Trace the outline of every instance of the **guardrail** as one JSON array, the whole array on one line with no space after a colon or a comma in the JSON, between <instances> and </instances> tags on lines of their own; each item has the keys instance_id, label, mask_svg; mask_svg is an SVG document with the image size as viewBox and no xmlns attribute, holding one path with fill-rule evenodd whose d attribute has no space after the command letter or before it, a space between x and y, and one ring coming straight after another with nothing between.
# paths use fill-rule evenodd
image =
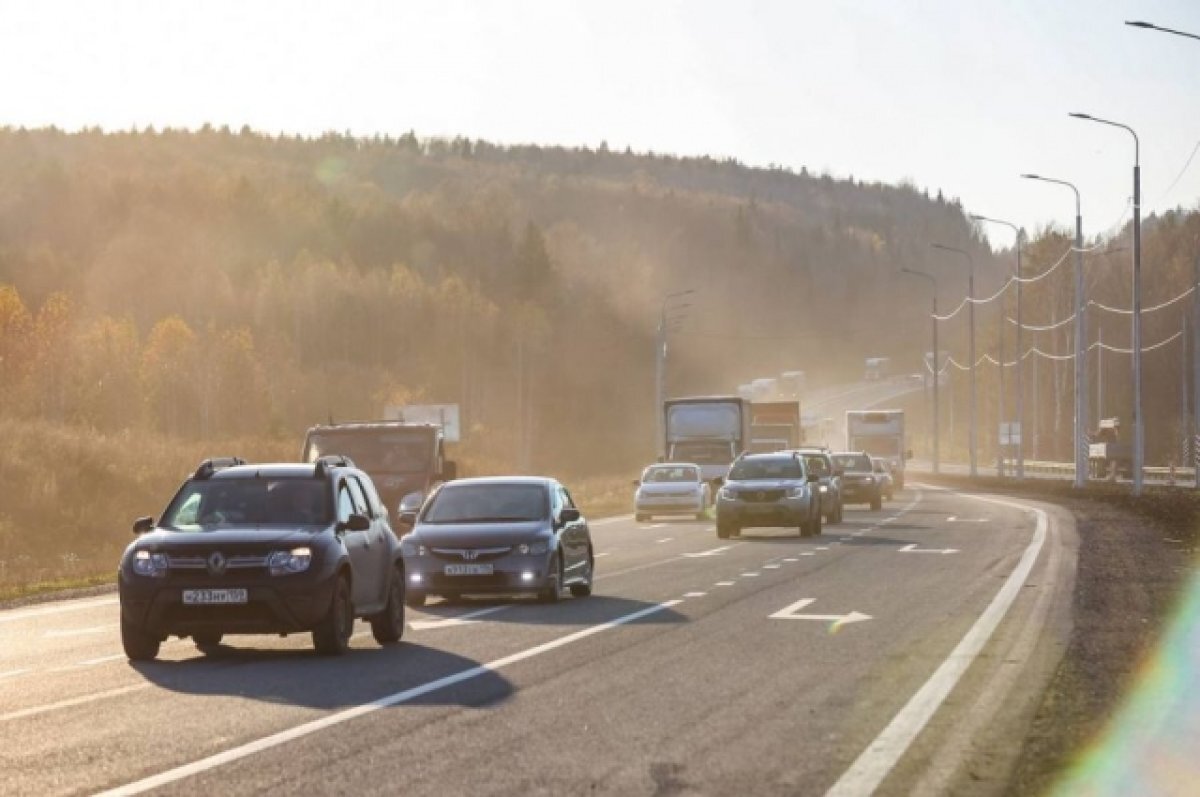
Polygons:
<instances>
[{"instance_id":1,"label":"guardrail","mask_svg":"<svg viewBox=\"0 0 1200 797\"><path fill-rule=\"evenodd\" d=\"M1146 466L1143 472L1145 482L1190 488L1195 486L1196 472L1193 467ZM1074 463L1032 460L1024 460L1025 477L1073 479L1075 474ZM942 462L939 469L945 473L964 474L968 473L968 466L962 463L950 463ZM915 472L932 473L931 462L914 459L907 467ZM997 466L990 464L978 467L977 471L981 474L989 476L997 476ZM1004 466L1005 475L1009 477L1014 476L1016 469L1015 461L1006 460ZM1095 479L1089 477L1089 481L1110 481L1110 479ZM1128 479L1123 478L1115 480L1126 484Z\"/></svg>"}]
</instances>

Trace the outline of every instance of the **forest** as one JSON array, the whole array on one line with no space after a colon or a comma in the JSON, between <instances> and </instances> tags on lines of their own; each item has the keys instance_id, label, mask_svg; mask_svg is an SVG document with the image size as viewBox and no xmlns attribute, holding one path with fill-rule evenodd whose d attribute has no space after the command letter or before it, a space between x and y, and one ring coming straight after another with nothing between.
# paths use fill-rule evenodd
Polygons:
<instances>
[{"instance_id":1,"label":"forest","mask_svg":"<svg viewBox=\"0 0 1200 797\"><path fill-rule=\"evenodd\" d=\"M654 336L667 293L694 289L681 322L669 332L668 393L726 393L755 377L801 368L813 386L858 380L865 356L890 356L900 373L921 373L930 336L929 285L900 271L911 267L937 275L943 314L959 304L967 287L962 264L929 246L933 241L971 252L980 296L998 290L1014 267L1012 240L972 222L956 199L909 184L891 185L719 159L582 148L497 145L478 140L329 134L313 139L205 126L198 130L0 129L0 433L0 585L40 556L26 536L35 525L77 540L122 539L131 516L154 513L200 455L296 456L306 427L319 422L377 418L388 403L455 402L463 408L465 435L457 453L465 474L525 469L575 478L626 475L654 456ZM1071 240L1063 227L1027 231L1023 274L1047 276L1024 286L1023 315L1025 330L1023 370L1027 404L1037 395L1038 457L1069 459L1072 375L1069 353L1073 297ZM1089 298L1114 309L1089 308L1089 345L1104 336L1088 355L1105 368L1104 414L1129 417L1129 316L1129 228L1126 222L1105 239L1087 242L1084 258ZM1172 299L1192 286L1200 217L1194 206L1143 220L1145 306ZM1182 456L1182 336L1145 355L1149 463ZM1003 328L1006 361L1015 357L1014 290L978 309L979 354L996 357ZM1144 345L1179 332L1191 302L1182 300L1145 317ZM955 427L942 453L962 458L966 438L964 373L950 369ZM983 430L996 429L999 369L980 364ZM940 325L942 348L966 364L964 312ZM996 441L985 432L980 456L989 457ZM924 437L916 423L914 445L924 454Z\"/></svg>"}]
</instances>

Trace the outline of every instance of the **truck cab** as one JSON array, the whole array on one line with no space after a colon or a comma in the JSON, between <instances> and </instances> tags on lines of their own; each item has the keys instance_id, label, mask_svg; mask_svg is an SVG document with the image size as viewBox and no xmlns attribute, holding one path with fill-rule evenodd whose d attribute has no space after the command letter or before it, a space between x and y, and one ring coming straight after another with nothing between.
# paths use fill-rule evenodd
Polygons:
<instances>
[{"instance_id":1,"label":"truck cab","mask_svg":"<svg viewBox=\"0 0 1200 797\"><path fill-rule=\"evenodd\" d=\"M307 432L302 455L303 462L316 462L321 456L338 455L349 457L355 465L370 476L391 516L397 522L401 511L418 509L428 494L441 483L457 478L456 464L446 458L443 431L439 425L410 423L395 421L373 421L313 426Z\"/></svg>"}]
</instances>

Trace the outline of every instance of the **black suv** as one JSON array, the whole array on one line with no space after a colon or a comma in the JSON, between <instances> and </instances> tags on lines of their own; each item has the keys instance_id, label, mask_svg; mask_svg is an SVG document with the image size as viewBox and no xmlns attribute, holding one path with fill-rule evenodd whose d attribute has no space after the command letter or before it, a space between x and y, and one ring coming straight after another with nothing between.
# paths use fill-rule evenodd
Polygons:
<instances>
[{"instance_id":1,"label":"black suv","mask_svg":"<svg viewBox=\"0 0 1200 797\"><path fill-rule=\"evenodd\" d=\"M883 488L882 481L874 472L874 466L869 455L863 452L837 452L832 455L835 466L842 469L842 494L844 503L868 503L872 511L879 511L882 506Z\"/></svg>"},{"instance_id":2,"label":"black suv","mask_svg":"<svg viewBox=\"0 0 1200 797\"><path fill-rule=\"evenodd\" d=\"M225 634L283 634L311 631L317 652L336 655L347 650L356 616L369 620L376 640L382 644L398 642L404 629L405 581L399 543L371 479L344 457L322 457L312 464L248 464L237 458L206 460L181 487L156 524L152 517L139 518L132 528L139 537L123 553L118 573L123 648L130 660L153 660L167 636L191 637L202 652L213 652Z\"/></svg>"}]
</instances>

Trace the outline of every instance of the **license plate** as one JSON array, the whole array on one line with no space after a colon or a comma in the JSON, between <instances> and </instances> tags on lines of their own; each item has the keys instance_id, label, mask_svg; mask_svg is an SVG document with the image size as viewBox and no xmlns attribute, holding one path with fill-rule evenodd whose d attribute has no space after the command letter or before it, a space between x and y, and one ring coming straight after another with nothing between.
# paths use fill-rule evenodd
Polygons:
<instances>
[{"instance_id":1,"label":"license plate","mask_svg":"<svg viewBox=\"0 0 1200 797\"><path fill-rule=\"evenodd\" d=\"M495 567L491 564L452 564L444 566L444 574L448 576L492 575Z\"/></svg>"},{"instance_id":2,"label":"license plate","mask_svg":"<svg viewBox=\"0 0 1200 797\"><path fill-rule=\"evenodd\" d=\"M236 589L202 589L184 590L182 594L183 604L188 605L233 604L244 604L248 602L248 590L243 588Z\"/></svg>"}]
</instances>

